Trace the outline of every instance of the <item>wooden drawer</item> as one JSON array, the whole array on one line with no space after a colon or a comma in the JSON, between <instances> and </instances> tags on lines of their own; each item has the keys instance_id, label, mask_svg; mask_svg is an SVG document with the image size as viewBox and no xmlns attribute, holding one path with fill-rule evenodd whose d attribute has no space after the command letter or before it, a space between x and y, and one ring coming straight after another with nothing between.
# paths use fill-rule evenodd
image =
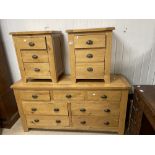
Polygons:
<instances>
[{"instance_id":1,"label":"wooden drawer","mask_svg":"<svg viewBox=\"0 0 155 155\"><path fill-rule=\"evenodd\" d=\"M105 49L76 49L75 52L76 58L76 62L104 62L105 53Z\"/></svg>"},{"instance_id":2,"label":"wooden drawer","mask_svg":"<svg viewBox=\"0 0 155 155\"><path fill-rule=\"evenodd\" d=\"M28 115L26 116L27 122L27 124L29 128L47 128L58 127L62 127L69 126L69 120L68 116L43 116L37 115L39 116L35 115Z\"/></svg>"},{"instance_id":3,"label":"wooden drawer","mask_svg":"<svg viewBox=\"0 0 155 155\"><path fill-rule=\"evenodd\" d=\"M74 91L76 90L70 91L66 90L58 91L60 90L56 90L54 91L53 92L53 98L56 100L84 100L84 92L82 91Z\"/></svg>"},{"instance_id":4,"label":"wooden drawer","mask_svg":"<svg viewBox=\"0 0 155 155\"><path fill-rule=\"evenodd\" d=\"M94 128L98 128L113 127L117 127L118 125L118 117L114 116L116 117L109 117L93 116L73 116L72 119L72 124L74 127L81 128L85 127Z\"/></svg>"},{"instance_id":5,"label":"wooden drawer","mask_svg":"<svg viewBox=\"0 0 155 155\"><path fill-rule=\"evenodd\" d=\"M51 98L50 95L49 91L21 91L20 95L22 100L33 101L50 101Z\"/></svg>"},{"instance_id":6,"label":"wooden drawer","mask_svg":"<svg viewBox=\"0 0 155 155\"><path fill-rule=\"evenodd\" d=\"M92 34L90 35L76 35L74 38L74 44L75 48L93 48L104 47L106 46L105 41L105 35L103 34Z\"/></svg>"},{"instance_id":7,"label":"wooden drawer","mask_svg":"<svg viewBox=\"0 0 155 155\"><path fill-rule=\"evenodd\" d=\"M33 37L27 36L29 37L20 37L16 38L16 40L20 49L46 49L46 46L45 37Z\"/></svg>"},{"instance_id":8,"label":"wooden drawer","mask_svg":"<svg viewBox=\"0 0 155 155\"><path fill-rule=\"evenodd\" d=\"M88 91L87 94L87 99L91 101L99 100L99 101L103 100L102 101L106 100L111 101L118 101L118 103L121 99L121 91L113 91L109 90L108 92L108 90L106 91L102 90L104 91Z\"/></svg>"},{"instance_id":9,"label":"wooden drawer","mask_svg":"<svg viewBox=\"0 0 155 155\"><path fill-rule=\"evenodd\" d=\"M104 77L104 63L77 63L76 68L76 78L79 79L103 79Z\"/></svg>"},{"instance_id":10,"label":"wooden drawer","mask_svg":"<svg viewBox=\"0 0 155 155\"><path fill-rule=\"evenodd\" d=\"M75 102L76 103L72 102L71 105L72 116L73 115L86 115L103 116L109 116L113 115L118 116L119 114L119 103L117 102L110 102L110 103L106 101L100 102L96 102L86 101L86 103L83 103L79 102L81 103Z\"/></svg>"},{"instance_id":11,"label":"wooden drawer","mask_svg":"<svg viewBox=\"0 0 155 155\"><path fill-rule=\"evenodd\" d=\"M26 73L26 77L39 79L46 78L51 78L50 76L49 63L24 63L25 73Z\"/></svg>"},{"instance_id":12,"label":"wooden drawer","mask_svg":"<svg viewBox=\"0 0 155 155\"><path fill-rule=\"evenodd\" d=\"M21 51L23 62L49 62L48 58L48 54L46 50L39 50L41 51L33 50L26 50L28 51L22 50L24 51Z\"/></svg>"},{"instance_id":13,"label":"wooden drawer","mask_svg":"<svg viewBox=\"0 0 155 155\"><path fill-rule=\"evenodd\" d=\"M49 103L45 102L22 102L24 113L28 115L34 114L37 115L35 114L40 115L68 115L67 103L59 102L50 103L49 101Z\"/></svg>"}]
</instances>

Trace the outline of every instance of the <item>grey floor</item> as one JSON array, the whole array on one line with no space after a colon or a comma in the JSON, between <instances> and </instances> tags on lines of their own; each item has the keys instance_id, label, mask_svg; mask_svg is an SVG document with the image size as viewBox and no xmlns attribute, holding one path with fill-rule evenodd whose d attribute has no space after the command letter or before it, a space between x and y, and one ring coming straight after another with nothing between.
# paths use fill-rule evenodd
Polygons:
<instances>
[{"instance_id":1,"label":"grey floor","mask_svg":"<svg viewBox=\"0 0 155 155\"><path fill-rule=\"evenodd\" d=\"M20 119L13 125L14 126L10 129L3 129L2 134L5 135L104 135L108 133L97 133L91 132L93 133L89 132L74 132L58 131L42 130L29 130L29 132L24 132L22 127Z\"/></svg>"}]
</instances>

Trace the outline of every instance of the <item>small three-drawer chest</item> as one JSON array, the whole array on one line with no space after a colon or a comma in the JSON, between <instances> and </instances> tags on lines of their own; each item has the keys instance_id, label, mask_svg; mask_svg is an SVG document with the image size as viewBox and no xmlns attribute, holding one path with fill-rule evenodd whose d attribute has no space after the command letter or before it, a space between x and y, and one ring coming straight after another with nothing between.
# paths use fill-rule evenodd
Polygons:
<instances>
[{"instance_id":1,"label":"small three-drawer chest","mask_svg":"<svg viewBox=\"0 0 155 155\"><path fill-rule=\"evenodd\" d=\"M62 60L62 36L61 32L57 31L34 31L32 32L14 32L10 34L12 34L15 46L20 69L22 78L25 82L29 80L36 79L51 79L53 83L54 82L57 82L58 78L62 74L64 70Z\"/></svg>"},{"instance_id":2,"label":"small three-drawer chest","mask_svg":"<svg viewBox=\"0 0 155 155\"><path fill-rule=\"evenodd\" d=\"M107 27L109 28L86 29L82 29L76 30L78 29L72 30L67 30L68 36L68 43L70 55L71 71L71 80L75 82L79 79L102 79L107 83L111 82L110 81L110 71L111 57L112 37L112 31L116 28L112 27Z\"/></svg>"}]
</instances>

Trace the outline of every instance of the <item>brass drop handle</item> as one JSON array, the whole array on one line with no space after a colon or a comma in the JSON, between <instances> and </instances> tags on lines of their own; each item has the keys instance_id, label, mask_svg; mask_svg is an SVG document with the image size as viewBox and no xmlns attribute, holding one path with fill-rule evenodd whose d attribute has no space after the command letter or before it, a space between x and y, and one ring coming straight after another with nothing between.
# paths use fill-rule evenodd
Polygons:
<instances>
[{"instance_id":1,"label":"brass drop handle","mask_svg":"<svg viewBox=\"0 0 155 155\"><path fill-rule=\"evenodd\" d=\"M86 124L86 121L82 121L80 122L82 125Z\"/></svg>"},{"instance_id":2,"label":"brass drop handle","mask_svg":"<svg viewBox=\"0 0 155 155\"><path fill-rule=\"evenodd\" d=\"M35 73L36 72L39 72L41 70L38 68L34 68Z\"/></svg>"},{"instance_id":3,"label":"brass drop handle","mask_svg":"<svg viewBox=\"0 0 155 155\"><path fill-rule=\"evenodd\" d=\"M87 54L87 56L85 57L89 58L93 58L93 54Z\"/></svg>"},{"instance_id":4,"label":"brass drop handle","mask_svg":"<svg viewBox=\"0 0 155 155\"><path fill-rule=\"evenodd\" d=\"M32 95L33 100L34 99L37 99L38 97L38 95Z\"/></svg>"},{"instance_id":5,"label":"brass drop handle","mask_svg":"<svg viewBox=\"0 0 155 155\"><path fill-rule=\"evenodd\" d=\"M92 67L88 67L87 70L89 72L93 72L93 68Z\"/></svg>"},{"instance_id":6,"label":"brass drop handle","mask_svg":"<svg viewBox=\"0 0 155 155\"><path fill-rule=\"evenodd\" d=\"M108 113L112 110L108 109L104 109L105 110L103 111Z\"/></svg>"},{"instance_id":7,"label":"brass drop handle","mask_svg":"<svg viewBox=\"0 0 155 155\"><path fill-rule=\"evenodd\" d=\"M105 124L103 125L109 125L111 123L107 121L103 123Z\"/></svg>"},{"instance_id":8,"label":"brass drop handle","mask_svg":"<svg viewBox=\"0 0 155 155\"><path fill-rule=\"evenodd\" d=\"M33 112L37 111L37 108L31 108L32 113Z\"/></svg>"},{"instance_id":9,"label":"brass drop handle","mask_svg":"<svg viewBox=\"0 0 155 155\"><path fill-rule=\"evenodd\" d=\"M107 96L106 95L102 95L101 98L103 99L107 99Z\"/></svg>"},{"instance_id":10,"label":"brass drop handle","mask_svg":"<svg viewBox=\"0 0 155 155\"><path fill-rule=\"evenodd\" d=\"M138 108L137 108L133 105L132 107L135 112L138 112Z\"/></svg>"},{"instance_id":11,"label":"brass drop handle","mask_svg":"<svg viewBox=\"0 0 155 155\"><path fill-rule=\"evenodd\" d=\"M93 41L91 40L87 40L86 43L88 45L92 45L93 43Z\"/></svg>"},{"instance_id":12,"label":"brass drop handle","mask_svg":"<svg viewBox=\"0 0 155 155\"><path fill-rule=\"evenodd\" d=\"M35 43L33 42L29 42L29 46L33 47L34 45L35 47Z\"/></svg>"},{"instance_id":13,"label":"brass drop handle","mask_svg":"<svg viewBox=\"0 0 155 155\"><path fill-rule=\"evenodd\" d=\"M56 123L61 123L61 120L56 120Z\"/></svg>"},{"instance_id":14,"label":"brass drop handle","mask_svg":"<svg viewBox=\"0 0 155 155\"><path fill-rule=\"evenodd\" d=\"M36 55L32 55L33 60L34 59L37 59L39 57Z\"/></svg>"},{"instance_id":15,"label":"brass drop handle","mask_svg":"<svg viewBox=\"0 0 155 155\"><path fill-rule=\"evenodd\" d=\"M72 96L73 95L68 94L67 93L66 98L70 99Z\"/></svg>"},{"instance_id":16,"label":"brass drop handle","mask_svg":"<svg viewBox=\"0 0 155 155\"><path fill-rule=\"evenodd\" d=\"M87 110L85 108L81 108L80 110L81 112L85 112Z\"/></svg>"},{"instance_id":17,"label":"brass drop handle","mask_svg":"<svg viewBox=\"0 0 155 155\"><path fill-rule=\"evenodd\" d=\"M54 112L59 112L59 108L54 108Z\"/></svg>"},{"instance_id":18,"label":"brass drop handle","mask_svg":"<svg viewBox=\"0 0 155 155\"><path fill-rule=\"evenodd\" d=\"M38 123L39 121L39 119L35 119L34 122Z\"/></svg>"}]
</instances>

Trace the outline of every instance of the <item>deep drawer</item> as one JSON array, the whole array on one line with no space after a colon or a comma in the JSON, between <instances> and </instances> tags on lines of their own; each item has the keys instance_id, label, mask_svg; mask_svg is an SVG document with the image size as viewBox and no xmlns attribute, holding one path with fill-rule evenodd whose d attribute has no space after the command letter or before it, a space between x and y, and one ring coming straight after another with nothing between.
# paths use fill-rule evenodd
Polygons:
<instances>
[{"instance_id":1,"label":"deep drawer","mask_svg":"<svg viewBox=\"0 0 155 155\"><path fill-rule=\"evenodd\" d=\"M102 116L109 116L113 115L118 116L119 114L119 104L121 103L115 102L109 102L105 101L101 102L102 101L98 102L87 101L85 103L73 102L71 103L71 107L72 115L85 115Z\"/></svg>"},{"instance_id":2,"label":"deep drawer","mask_svg":"<svg viewBox=\"0 0 155 155\"><path fill-rule=\"evenodd\" d=\"M86 128L86 127L99 129L99 128L101 129L107 127L118 127L118 117L114 116L116 117L108 117L92 116L73 116L72 119L72 124L74 127L81 128Z\"/></svg>"},{"instance_id":3,"label":"deep drawer","mask_svg":"<svg viewBox=\"0 0 155 155\"><path fill-rule=\"evenodd\" d=\"M27 124L29 128L46 128L59 127L57 128L61 127L60 128L62 127L69 126L69 120L68 116L43 116L37 115L39 116L35 115L28 115L26 116L27 122Z\"/></svg>"},{"instance_id":4,"label":"deep drawer","mask_svg":"<svg viewBox=\"0 0 155 155\"><path fill-rule=\"evenodd\" d=\"M22 102L24 113L28 115L34 114L34 115L38 114L36 115L65 115L67 116L68 114L67 103L55 102L51 103L51 102L46 103L48 102Z\"/></svg>"}]
</instances>

